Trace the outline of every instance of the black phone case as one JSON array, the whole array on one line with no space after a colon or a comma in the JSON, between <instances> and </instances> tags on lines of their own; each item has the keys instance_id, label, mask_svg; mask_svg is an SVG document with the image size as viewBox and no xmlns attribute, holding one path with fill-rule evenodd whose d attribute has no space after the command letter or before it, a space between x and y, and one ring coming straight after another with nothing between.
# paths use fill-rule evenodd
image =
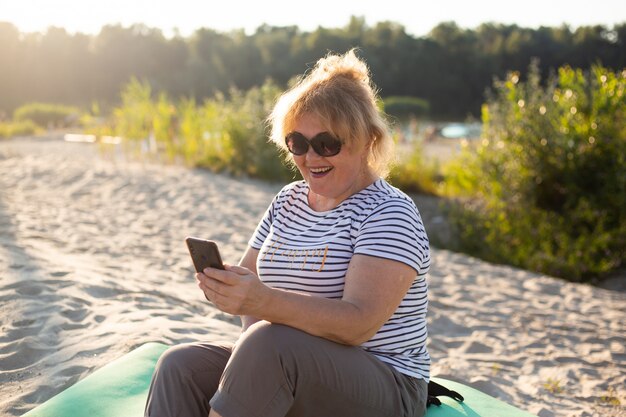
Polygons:
<instances>
[{"instance_id":1,"label":"black phone case","mask_svg":"<svg viewBox=\"0 0 626 417\"><path fill-rule=\"evenodd\" d=\"M205 268L210 267L224 270L224 268L218 248L217 244L213 241L192 237L185 238L185 240L195 268L197 272L202 272Z\"/></svg>"}]
</instances>

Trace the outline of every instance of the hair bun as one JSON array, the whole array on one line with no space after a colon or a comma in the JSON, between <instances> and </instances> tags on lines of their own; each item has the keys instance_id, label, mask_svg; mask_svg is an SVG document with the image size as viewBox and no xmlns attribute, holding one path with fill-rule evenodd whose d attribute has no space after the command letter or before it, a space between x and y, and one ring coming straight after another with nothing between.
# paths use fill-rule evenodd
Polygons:
<instances>
[{"instance_id":1,"label":"hair bun","mask_svg":"<svg viewBox=\"0 0 626 417\"><path fill-rule=\"evenodd\" d=\"M325 79L331 79L337 77L344 77L353 80L369 84L370 80L369 70L366 64L356 56L354 48L343 55L328 54L327 56L317 61L316 65L312 72L311 77L318 80Z\"/></svg>"}]
</instances>

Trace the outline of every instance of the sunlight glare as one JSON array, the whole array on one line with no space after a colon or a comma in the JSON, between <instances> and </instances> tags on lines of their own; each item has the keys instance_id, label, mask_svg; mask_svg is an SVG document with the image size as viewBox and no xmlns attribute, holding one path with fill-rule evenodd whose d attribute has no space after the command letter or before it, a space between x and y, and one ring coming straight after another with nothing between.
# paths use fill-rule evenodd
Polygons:
<instances>
[{"instance_id":1,"label":"sunlight glare","mask_svg":"<svg viewBox=\"0 0 626 417\"><path fill-rule=\"evenodd\" d=\"M626 10L620 0L606 0L603 8L594 8L591 14L585 3L573 3L567 0L556 0L549 2L541 0L524 0L523 7L511 8L507 4L496 0L477 0L473 2L458 0L441 0L436 4L421 3L417 4L398 0L388 0L383 4L375 0L348 1L320 0L295 8L293 2L284 0L267 0L262 2L249 0L233 0L217 5L213 2L201 2L193 0L109 0L105 2L100 0L3 0L0 4L0 21L12 22L23 32L43 31L50 26L62 27L71 32L98 33L103 25L118 24L127 26L137 23L160 28L166 33L173 32L175 28L185 37L202 27L225 32L243 28L249 35L265 23L271 26L297 26L304 31L313 31L320 26L328 28L345 27L352 16L363 17L369 27L373 27L379 22L389 21L403 25L408 33L417 36L425 36L439 23L454 21L461 27L474 28L487 21L533 28L566 24L572 27L599 24L609 25L626 22Z\"/></svg>"}]
</instances>

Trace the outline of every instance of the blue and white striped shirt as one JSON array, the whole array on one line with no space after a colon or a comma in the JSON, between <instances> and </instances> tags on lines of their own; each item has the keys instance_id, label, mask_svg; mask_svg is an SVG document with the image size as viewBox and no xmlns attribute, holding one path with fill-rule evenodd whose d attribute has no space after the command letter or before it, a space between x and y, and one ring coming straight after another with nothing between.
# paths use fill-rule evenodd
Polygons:
<instances>
[{"instance_id":1,"label":"blue and white striped shirt","mask_svg":"<svg viewBox=\"0 0 626 417\"><path fill-rule=\"evenodd\" d=\"M302 180L286 186L276 195L249 242L250 246L260 251L257 261L257 270L261 281L272 287L309 293L313 295L336 299L342 298L346 272L353 254L360 254L399 261L412 267L416 272L415 280L394 314L362 348L407 375L429 380L430 359L426 346L427 283L425 277L430 265L429 243L420 215L413 201L400 190L379 179L369 186L348 198L335 208L324 212L315 212L308 204L308 185Z\"/></svg>"}]
</instances>

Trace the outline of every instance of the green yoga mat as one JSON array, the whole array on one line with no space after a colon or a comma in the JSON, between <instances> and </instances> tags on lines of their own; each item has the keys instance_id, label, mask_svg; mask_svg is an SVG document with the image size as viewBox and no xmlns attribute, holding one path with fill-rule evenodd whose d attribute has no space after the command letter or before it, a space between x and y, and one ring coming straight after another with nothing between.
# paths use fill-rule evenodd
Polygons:
<instances>
[{"instance_id":1,"label":"green yoga mat","mask_svg":"<svg viewBox=\"0 0 626 417\"><path fill-rule=\"evenodd\" d=\"M22 417L143 417L143 411L153 371L158 359L168 346L158 343L147 343L101 368L27 413Z\"/></svg>"},{"instance_id":2,"label":"green yoga mat","mask_svg":"<svg viewBox=\"0 0 626 417\"><path fill-rule=\"evenodd\" d=\"M159 343L147 343L98 370L89 376L25 414L23 417L142 417L150 381L156 362L167 346ZM432 378L437 382L463 395L466 401L459 403L447 397L441 397L442 405L429 407L426 417L535 417L528 413L462 384L438 378Z\"/></svg>"}]
</instances>

